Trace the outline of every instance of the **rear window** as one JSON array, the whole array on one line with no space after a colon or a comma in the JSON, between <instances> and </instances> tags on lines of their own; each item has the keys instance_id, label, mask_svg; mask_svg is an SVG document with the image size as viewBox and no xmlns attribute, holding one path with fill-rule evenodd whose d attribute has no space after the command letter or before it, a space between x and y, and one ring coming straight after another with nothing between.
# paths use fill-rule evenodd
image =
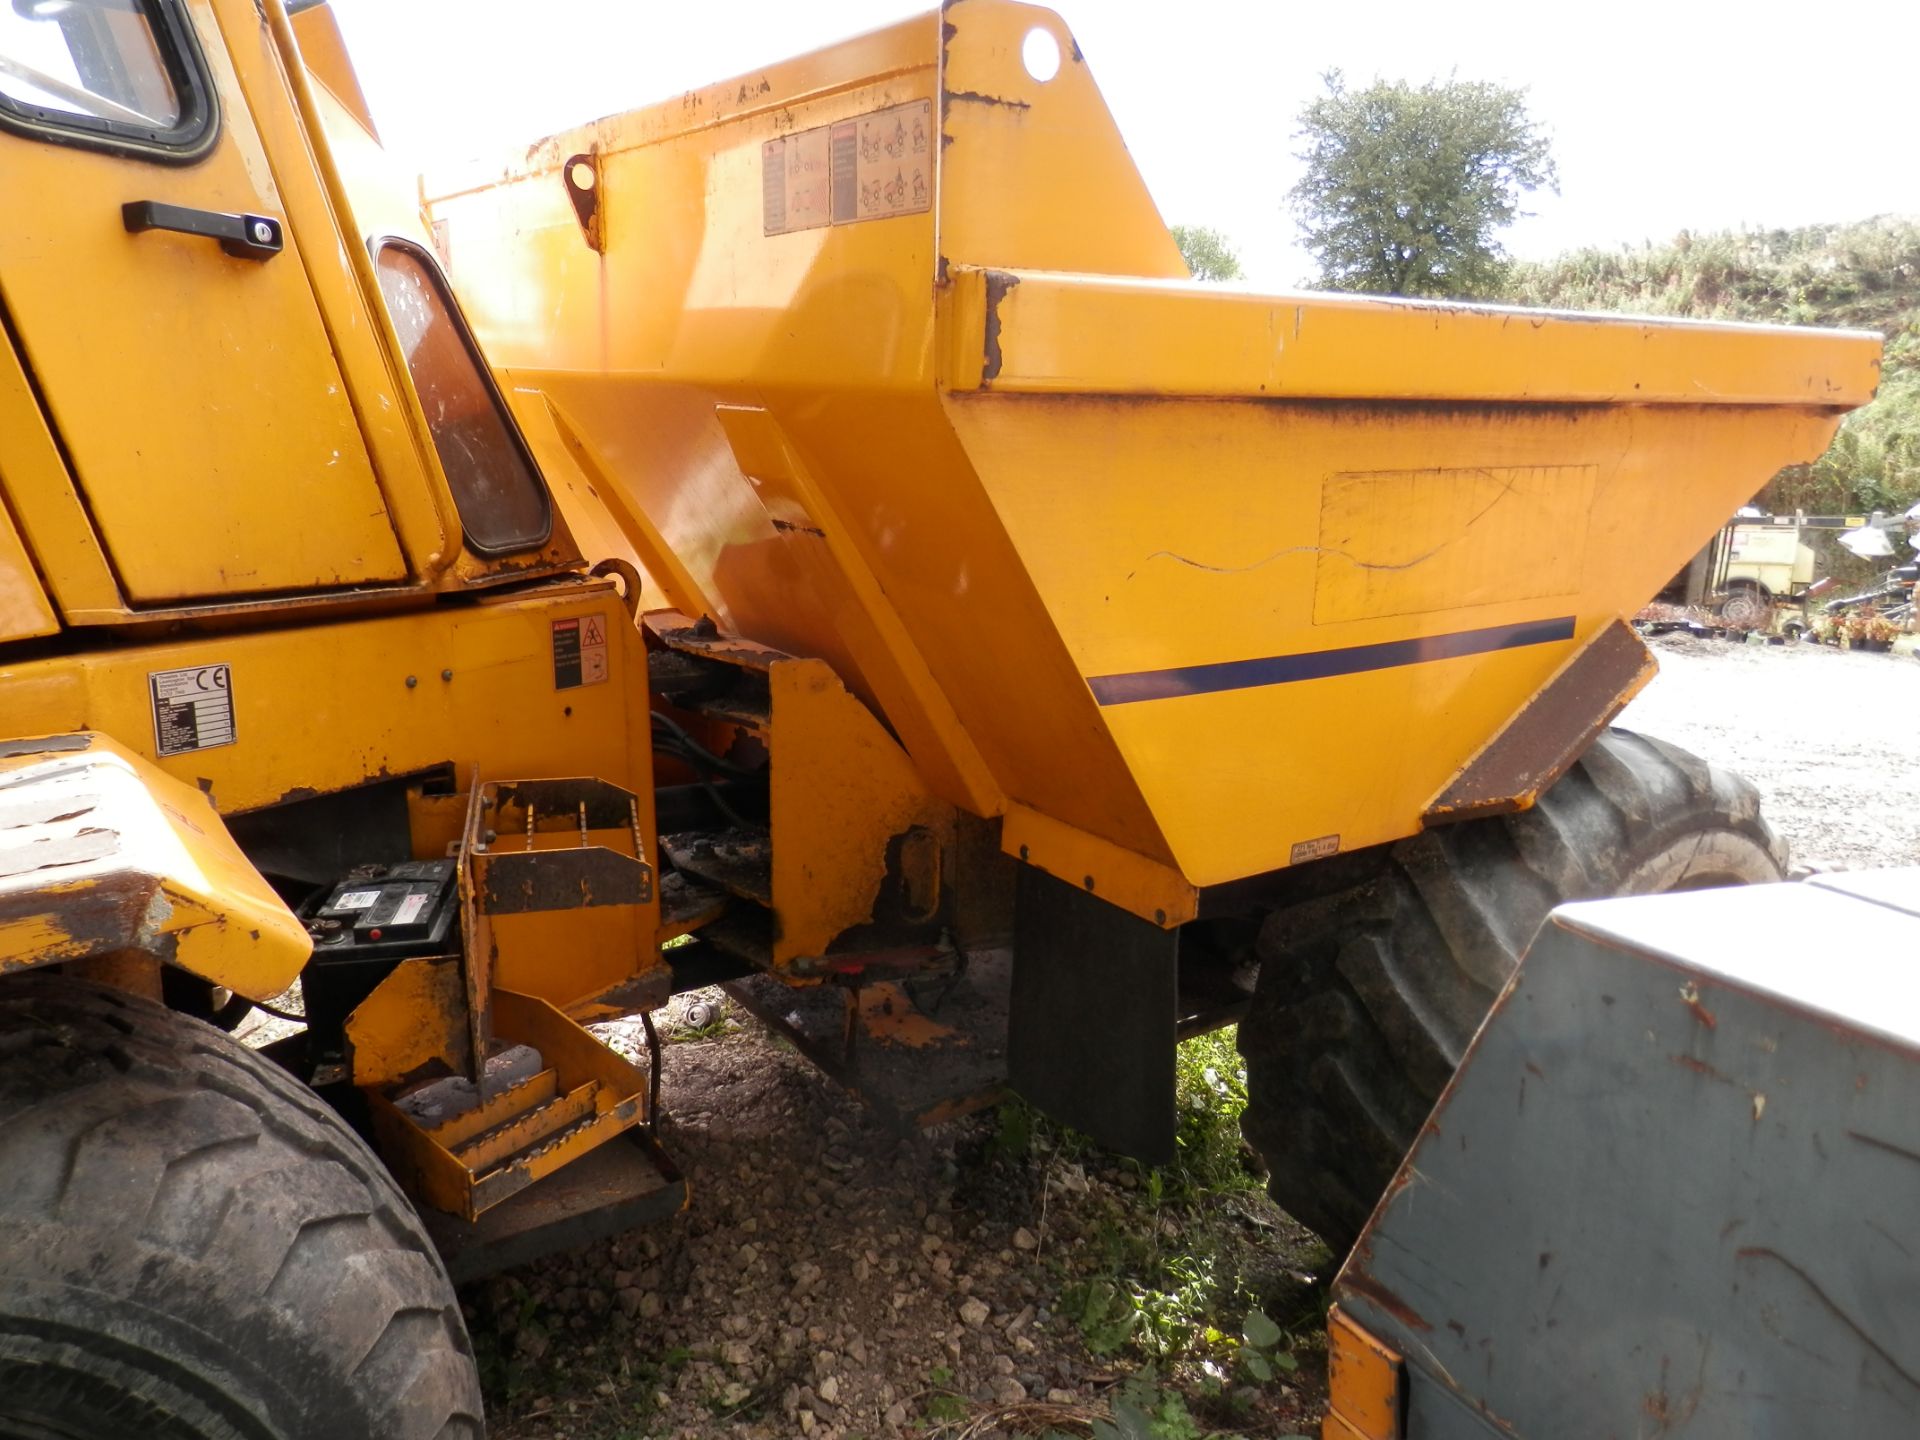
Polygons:
<instances>
[{"instance_id":1,"label":"rear window","mask_svg":"<svg viewBox=\"0 0 1920 1440\"><path fill-rule=\"evenodd\" d=\"M465 531L467 547L482 554L502 553L543 545L551 531L550 499L535 464L488 371L435 261L413 242L388 237L374 246L379 282Z\"/></svg>"},{"instance_id":2,"label":"rear window","mask_svg":"<svg viewBox=\"0 0 1920 1440\"><path fill-rule=\"evenodd\" d=\"M212 91L192 30L177 0L0 0L0 126L47 139L174 160L196 159L212 141L215 117Z\"/></svg>"}]
</instances>

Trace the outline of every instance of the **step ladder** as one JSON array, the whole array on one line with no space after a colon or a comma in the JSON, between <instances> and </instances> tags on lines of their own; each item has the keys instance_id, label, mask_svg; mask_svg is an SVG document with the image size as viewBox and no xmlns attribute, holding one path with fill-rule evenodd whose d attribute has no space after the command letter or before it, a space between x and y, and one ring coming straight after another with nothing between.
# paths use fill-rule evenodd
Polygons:
<instances>
[{"instance_id":1,"label":"step ladder","mask_svg":"<svg viewBox=\"0 0 1920 1440\"><path fill-rule=\"evenodd\" d=\"M626 1131L648 1123L657 1089L657 1048L652 1072L632 1064L543 1000L497 989L491 997L496 1052L478 1086L462 1077L367 1092L379 1146L403 1184L421 1202L470 1221Z\"/></svg>"}]
</instances>

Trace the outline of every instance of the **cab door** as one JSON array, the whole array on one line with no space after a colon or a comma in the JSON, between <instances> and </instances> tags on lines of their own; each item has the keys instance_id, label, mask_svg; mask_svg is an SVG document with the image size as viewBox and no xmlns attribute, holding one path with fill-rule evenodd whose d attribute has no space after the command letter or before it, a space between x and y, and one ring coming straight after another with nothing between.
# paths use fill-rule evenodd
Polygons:
<instances>
[{"instance_id":1,"label":"cab door","mask_svg":"<svg viewBox=\"0 0 1920 1440\"><path fill-rule=\"evenodd\" d=\"M209 0L0 0L0 302L129 603L146 607L401 582L408 570L301 251L303 238L336 264L340 237L292 234L270 164ZM261 23L249 5L229 12Z\"/></svg>"}]
</instances>

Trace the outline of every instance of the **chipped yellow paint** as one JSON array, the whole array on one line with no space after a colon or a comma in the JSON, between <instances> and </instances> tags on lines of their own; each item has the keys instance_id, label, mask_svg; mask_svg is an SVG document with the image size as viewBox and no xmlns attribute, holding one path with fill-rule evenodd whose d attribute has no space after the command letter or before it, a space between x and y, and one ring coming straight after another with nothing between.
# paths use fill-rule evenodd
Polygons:
<instances>
[{"instance_id":1,"label":"chipped yellow paint","mask_svg":"<svg viewBox=\"0 0 1920 1440\"><path fill-rule=\"evenodd\" d=\"M312 951L308 933L232 840L207 798L101 734L83 733L20 746L0 760L0 972L131 952L157 957L245 995L263 999L287 988Z\"/></svg>"},{"instance_id":2,"label":"chipped yellow paint","mask_svg":"<svg viewBox=\"0 0 1920 1440\"><path fill-rule=\"evenodd\" d=\"M345 1024L349 1071L354 1083L364 1086L382 1085L409 1077L437 1060L456 1070L466 1068L469 1045L465 997L458 960L412 959L399 963L349 1015Z\"/></svg>"},{"instance_id":3,"label":"chipped yellow paint","mask_svg":"<svg viewBox=\"0 0 1920 1440\"><path fill-rule=\"evenodd\" d=\"M857 991L860 1023L867 1035L884 1042L918 1048L955 1039L961 1033L934 1020L916 1007L901 986L893 982L876 982L862 987Z\"/></svg>"},{"instance_id":4,"label":"chipped yellow paint","mask_svg":"<svg viewBox=\"0 0 1920 1440\"><path fill-rule=\"evenodd\" d=\"M780 922L772 953L776 966L825 954L836 936L870 919L887 873L889 842L918 826L943 844L951 832L951 808L932 794L906 753L821 661L778 661L771 667L772 719L771 807L774 908Z\"/></svg>"}]
</instances>

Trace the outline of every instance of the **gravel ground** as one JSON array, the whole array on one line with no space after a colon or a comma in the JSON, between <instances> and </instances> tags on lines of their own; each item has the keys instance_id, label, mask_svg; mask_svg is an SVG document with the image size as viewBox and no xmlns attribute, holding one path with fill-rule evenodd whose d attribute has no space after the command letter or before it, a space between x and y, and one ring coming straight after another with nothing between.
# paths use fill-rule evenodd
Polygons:
<instances>
[{"instance_id":1,"label":"gravel ground","mask_svg":"<svg viewBox=\"0 0 1920 1440\"><path fill-rule=\"evenodd\" d=\"M1870 654L1812 645L1737 645L1672 634L1653 641L1661 672L1628 707L1619 723L1678 744L1751 778L1763 797L1763 812L1789 842L1796 865L1850 869L1920 863L1920 792L1914 786L1916 741L1920 739L1920 661L1910 654Z\"/></svg>"},{"instance_id":2,"label":"gravel ground","mask_svg":"<svg viewBox=\"0 0 1920 1440\"><path fill-rule=\"evenodd\" d=\"M1052 1149L1044 1135L1016 1156L1003 1155L992 1117L974 1117L913 1137L891 1132L782 1042L748 1019L720 1037L667 1044L662 1142L688 1177L693 1203L685 1216L470 1286L464 1297L487 1385L494 1440L693 1440L806 1436L827 1440L928 1433L972 1440L1032 1434L1108 1412L1104 1395L1140 1362L1096 1358L1060 1306L1066 1287L1101 1264L1124 1226L1177 1250L1185 1240L1171 1206L1156 1208L1134 1168ZM1326 1258L1316 1242L1255 1190L1230 1196L1231 1264L1280 1316L1284 1302L1313 1315L1311 1263ZM1316 1431L1323 1390L1317 1333L1301 1354L1301 1372L1266 1386L1226 1428L1253 1438ZM714 990L685 998L662 1018L668 1035L691 997L739 1014ZM1218 1253L1217 1222L1206 1243Z\"/></svg>"}]
</instances>

